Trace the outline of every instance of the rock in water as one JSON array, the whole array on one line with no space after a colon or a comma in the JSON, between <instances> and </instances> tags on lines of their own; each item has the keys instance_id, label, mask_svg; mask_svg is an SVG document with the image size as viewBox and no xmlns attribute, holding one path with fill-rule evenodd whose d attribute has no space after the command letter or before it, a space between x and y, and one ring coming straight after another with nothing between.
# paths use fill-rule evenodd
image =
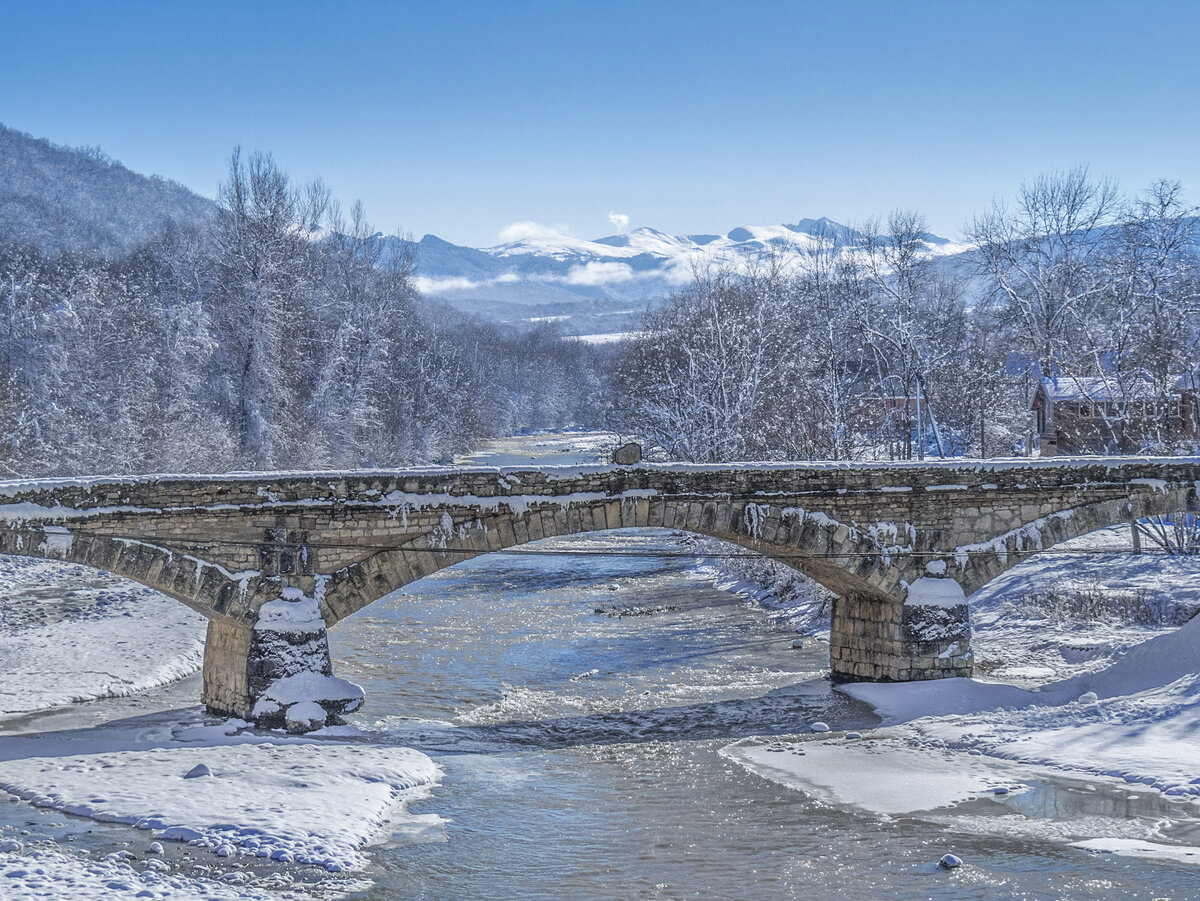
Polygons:
<instances>
[{"instance_id":1,"label":"rock in water","mask_svg":"<svg viewBox=\"0 0 1200 901\"><path fill-rule=\"evenodd\" d=\"M962 860L952 853L948 853L939 860L939 866L945 869L953 869L962 866Z\"/></svg>"},{"instance_id":2,"label":"rock in water","mask_svg":"<svg viewBox=\"0 0 1200 901\"><path fill-rule=\"evenodd\" d=\"M613 455L613 462L619 465L631 466L640 462L642 458L642 448L640 444L632 442L623 445L616 450Z\"/></svg>"},{"instance_id":3,"label":"rock in water","mask_svg":"<svg viewBox=\"0 0 1200 901\"><path fill-rule=\"evenodd\" d=\"M292 733L303 733L313 731L326 725L328 715L321 705L313 701L302 701L293 704L287 708L286 717L287 730Z\"/></svg>"},{"instance_id":4,"label":"rock in water","mask_svg":"<svg viewBox=\"0 0 1200 901\"><path fill-rule=\"evenodd\" d=\"M815 722L811 724L811 730L814 732L829 732L830 728L825 722Z\"/></svg>"},{"instance_id":5,"label":"rock in water","mask_svg":"<svg viewBox=\"0 0 1200 901\"><path fill-rule=\"evenodd\" d=\"M210 777L215 775L207 765L202 763L195 766L184 775L184 779L189 779L203 777Z\"/></svg>"}]
</instances>

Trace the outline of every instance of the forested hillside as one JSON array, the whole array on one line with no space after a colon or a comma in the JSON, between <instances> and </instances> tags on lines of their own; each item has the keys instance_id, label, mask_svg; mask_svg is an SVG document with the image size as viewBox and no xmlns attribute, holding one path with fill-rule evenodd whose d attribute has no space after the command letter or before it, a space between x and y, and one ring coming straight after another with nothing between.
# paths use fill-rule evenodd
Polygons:
<instances>
[{"instance_id":1,"label":"forested hillside","mask_svg":"<svg viewBox=\"0 0 1200 901\"><path fill-rule=\"evenodd\" d=\"M422 305L413 286L413 259L388 254L358 205L345 215L320 183L297 185L267 155L234 153L213 214L181 223L173 221L174 206L145 208L135 234L152 234L127 253L115 252L121 242L104 238L91 245L66 212L46 213L52 232L71 236L83 249L63 249L52 241L0 238L1 467L10 475L383 466L445 460L487 436L531 427L554 428L576 422L593 408L602 351L562 340L545 329L521 335ZM74 159L80 170L91 171L87 154L50 149ZM103 219L117 234L120 218ZM28 221L11 231L30 235Z\"/></svg>"},{"instance_id":2,"label":"forested hillside","mask_svg":"<svg viewBox=\"0 0 1200 901\"><path fill-rule=\"evenodd\" d=\"M71 250L108 258L126 253L158 235L167 227L194 227L209 222L215 209L212 202L169 180L135 174L97 149L65 148L0 125L0 240L37 247L47 252Z\"/></svg>"}]
</instances>

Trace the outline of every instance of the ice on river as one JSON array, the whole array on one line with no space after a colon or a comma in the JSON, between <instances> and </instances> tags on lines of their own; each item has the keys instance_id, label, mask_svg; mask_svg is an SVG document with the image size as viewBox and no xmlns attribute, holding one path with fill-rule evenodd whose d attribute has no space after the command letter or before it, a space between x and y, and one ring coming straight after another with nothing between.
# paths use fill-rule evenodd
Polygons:
<instances>
[{"instance_id":1,"label":"ice on river","mask_svg":"<svg viewBox=\"0 0 1200 901\"><path fill-rule=\"evenodd\" d=\"M1131 839L1111 838L1102 838L1071 843L1073 847L1093 852L1163 860L1185 863L1200 864L1200 847L1173 845Z\"/></svg>"},{"instance_id":2,"label":"ice on river","mask_svg":"<svg viewBox=\"0 0 1200 901\"><path fill-rule=\"evenodd\" d=\"M878 735L863 740L840 738L789 741L747 739L722 749L722 754L764 777L799 790L829 805L850 805L878 814L900 814L946 807L1001 791L1005 794L1026 789L1014 769L980 758L966 758L945 749L916 748L902 739Z\"/></svg>"},{"instance_id":3,"label":"ice on river","mask_svg":"<svg viewBox=\"0 0 1200 901\"><path fill-rule=\"evenodd\" d=\"M330 871L354 870L366 862L360 851L389 825L414 833L441 829L437 816L408 814L405 804L424 795L440 776L440 768L422 753L409 749L327 738L225 734L246 725L236 720L222 726L176 724L153 717L88 729L0 738L0 787L36 805L102 821L129 824L159 837L210 849L220 857L246 855L320 866Z\"/></svg>"}]
</instances>

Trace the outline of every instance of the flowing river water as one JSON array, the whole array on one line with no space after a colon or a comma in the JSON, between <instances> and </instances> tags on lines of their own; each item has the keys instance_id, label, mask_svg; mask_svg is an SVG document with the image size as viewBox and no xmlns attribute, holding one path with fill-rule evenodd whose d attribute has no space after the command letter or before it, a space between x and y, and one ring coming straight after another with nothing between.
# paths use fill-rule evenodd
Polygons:
<instances>
[{"instance_id":1,"label":"flowing river water","mask_svg":"<svg viewBox=\"0 0 1200 901\"><path fill-rule=\"evenodd\" d=\"M330 633L339 673L364 685L370 705L357 722L387 741L424 750L443 766L446 778L429 799L412 807L445 818L443 827L422 835L401 834L374 851L369 898L1046 898L1193 898L1200 886L1195 866L1095 855L1067 846L1063 836L1088 837L1104 820L1152 827L1174 818L1179 832L1193 832L1192 822L1156 795L1131 796L1123 787L1050 778L1025 780L1031 790L1003 798L975 799L950 810L886 817L850 806L830 805L756 774L721 753L738 739L807 733L815 720L839 730L869 730L879 722L871 710L834 690L826 679L827 647L819 641L794 649L793 636L766 613L713 586L680 556L681 540L667 532L642 531L560 540L541 548L563 553L490 555L443 571L360 613ZM936 864L949 851L970 864L950 873Z\"/></svg>"},{"instance_id":2,"label":"flowing river water","mask_svg":"<svg viewBox=\"0 0 1200 901\"><path fill-rule=\"evenodd\" d=\"M796 635L769 612L717 587L696 565L682 536L661 530L633 530L541 542L520 552L487 555L440 572L362 610L329 633L336 672L365 686L368 706L354 718L368 741L420 749L444 768L443 781L412 808L438 824L404 827L370 850L369 888L350 896L363 899L884 898L1200 898L1200 869L1194 865L1088 853L1067 842L1102 834L1147 834L1200 845L1200 827L1190 808L1109 782L1086 783L1047 773L1024 775L1025 792L973 798L948 808L921 803L919 779L910 812L885 816L852 804L822 801L765 768L749 769L728 749L754 741L781 755L802 755L814 721L872 736L879 722L871 709L839 692L827 681L828 647L815 639L795 648ZM5 731L53 731L192 707L200 690L197 676L141 696L95 702L5 722ZM10 803L0 805L0 823L103 852L121 847L133 830ZM306 871L301 878L323 897L339 883L321 871ZM211 855L181 850L178 863L211 868ZM949 872L936 864L949 851L967 864ZM910 776L900 764L887 778L904 788Z\"/></svg>"}]
</instances>

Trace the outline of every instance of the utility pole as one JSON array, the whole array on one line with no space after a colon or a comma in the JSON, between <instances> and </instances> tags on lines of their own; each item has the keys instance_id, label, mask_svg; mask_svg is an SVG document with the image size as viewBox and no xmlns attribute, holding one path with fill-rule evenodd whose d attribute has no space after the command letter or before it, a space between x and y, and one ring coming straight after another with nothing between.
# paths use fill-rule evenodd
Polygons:
<instances>
[{"instance_id":1,"label":"utility pole","mask_svg":"<svg viewBox=\"0 0 1200 901\"><path fill-rule=\"evenodd\" d=\"M922 397L922 389L920 377L916 376L916 406L917 428L917 452L918 460L924 461L925 457L925 447L923 414L921 401Z\"/></svg>"}]
</instances>

